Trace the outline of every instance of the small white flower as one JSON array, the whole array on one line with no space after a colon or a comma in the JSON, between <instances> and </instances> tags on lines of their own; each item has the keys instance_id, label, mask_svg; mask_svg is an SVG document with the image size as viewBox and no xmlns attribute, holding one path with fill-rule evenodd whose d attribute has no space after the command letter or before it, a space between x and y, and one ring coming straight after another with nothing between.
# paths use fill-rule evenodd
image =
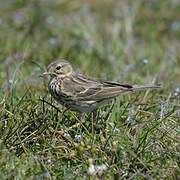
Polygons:
<instances>
[{"instance_id":1,"label":"small white flower","mask_svg":"<svg viewBox=\"0 0 180 180\"><path fill-rule=\"evenodd\" d=\"M87 173L92 176L93 175L95 175L95 166L92 164L90 164L88 170L88 172Z\"/></svg>"},{"instance_id":2,"label":"small white flower","mask_svg":"<svg viewBox=\"0 0 180 180\"><path fill-rule=\"evenodd\" d=\"M53 24L54 22L54 17L53 16L49 16L46 18L46 22L49 24Z\"/></svg>"},{"instance_id":3,"label":"small white flower","mask_svg":"<svg viewBox=\"0 0 180 180\"><path fill-rule=\"evenodd\" d=\"M93 160L91 159L89 159L89 167L87 173L91 176L97 175L95 174L102 175L103 173L103 172L107 170L107 166L105 164L99 165L95 165L93 164Z\"/></svg>"},{"instance_id":4,"label":"small white flower","mask_svg":"<svg viewBox=\"0 0 180 180\"><path fill-rule=\"evenodd\" d=\"M80 142L82 137L82 135L75 135L74 141L75 140L76 142Z\"/></svg>"},{"instance_id":5,"label":"small white flower","mask_svg":"<svg viewBox=\"0 0 180 180\"><path fill-rule=\"evenodd\" d=\"M143 59L143 62L144 64L148 64L149 60L148 62L148 59L144 58L146 59Z\"/></svg>"},{"instance_id":6,"label":"small white flower","mask_svg":"<svg viewBox=\"0 0 180 180\"><path fill-rule=\"evenodd\" d=\"M9 86L12 86L13 85L13 81L14 80L10 79L8 81Z\"/></svg>"},{"instance_id":7,"label":"small white flower","mask_svg":"<svg viewBox=\"0 0 180 180\"><path fill-rule=\"evenodd\" d=\"M178 96L180 93L180 87L178 87L175 89L174 96Z\"/></svg>"},{"instance_id":8,"label":"small white flower","mask_svg":"<svg viewBox=\"0 0 180 180\"><path fill-rule=\"evenodd\" d=\"M48 164L51 164L52 162L49 158L47 161Z\"/></svg>"},{"instance_id":9,"label":"small white flower","mask_svg":"<svg viewBox=\"0 0 180 180\"><path fill-rule=\"evenodd\" d=\"M66 138L70 137L70 134L68 132L64 132L64 137L68 137Z\"/></svg>"},{"instance_id":10,"label":"small white flower","mask_svg":"<svg viewBox=\"0 0 180 180\"><path fill-rule=\"evenodd\" d=\"M49 44L52 45L56 45L57 44L57 40L53 37L52 37L48 39Z\"/></svg>"},{"instance_id":11,"label":"small white flower","mask_svg":"<svg viewBox=\"0 0 180 180\"><path fill-rule=\"evenodd\" d=\"M116 128L114 128L113 131L115 133L119 133L120 131L120 129Z\"/></svg>"},{"instance_id":12,"label":"small white flower","mask_svg":"<svg viewBox=\"0 0 180 180\"><path fill-rule=\"evenodd\" d=\"M136 120L134 116L134 106L131 107L127 109L130 111L128 111L128 115L127 122L133 125L134 124L136 124Z\"/></svg>"},{"instance_id":13,"label":"small white flower","mask_svg":"<svg viewBox=\"0 0 180 180\"><path fill-rule=\"evenodd\" d=\"M100 165L95 167L97 174L102 175L103 172L107 170L107 166L104 164Z\"/></svg>"}]
</instances>

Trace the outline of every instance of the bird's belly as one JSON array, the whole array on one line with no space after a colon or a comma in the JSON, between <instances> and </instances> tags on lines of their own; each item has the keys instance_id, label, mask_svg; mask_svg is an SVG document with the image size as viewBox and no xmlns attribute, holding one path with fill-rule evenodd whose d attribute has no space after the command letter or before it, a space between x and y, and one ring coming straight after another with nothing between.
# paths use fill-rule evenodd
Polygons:
<instances>
[{"instance_id":1,"label":"bird's belly","mask_svg":"<svg viewBox=\"0 0 180 180\"><path fill-rule=\"evenodd\" d=\"M91 112L98 108L99 106L110 103L111 101L112 103L112 99L105 99L107 100L103 100L99 102L93 101L76 101L71 104L69 104L65 105L71 109L71 110L80 112L81 113Z\"/></svg>"},{"instance_id":2,"label":"bird's belly","mask_svg":"<svg viewBox=\"0 0 180 180\"><path fill-rule=\"evenodd\" d=\"M77 111L81 113L91 112L96 109L97 105L95 101L83 101L85 102L81 101L75 101L74 103L69 105L71 110Z\"/></svg>"}]
</instances>

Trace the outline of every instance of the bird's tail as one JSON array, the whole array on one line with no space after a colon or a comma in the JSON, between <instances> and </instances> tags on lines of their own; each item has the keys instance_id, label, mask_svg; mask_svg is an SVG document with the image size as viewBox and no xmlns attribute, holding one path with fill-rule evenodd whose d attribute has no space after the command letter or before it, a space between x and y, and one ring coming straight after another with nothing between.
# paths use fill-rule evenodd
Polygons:
<instances>
[{"instance_id":1,"label":"bird's tail","mask_svg":"<svg viewBox=\"0 0 180 180\"><path fill-rule=\"evenodd\" d=\"M150 84L148 85L133 85L132 88L133 91L136 91L148 89L155 89L163 87L159 84Z\"/></svg>"}]
</instances>

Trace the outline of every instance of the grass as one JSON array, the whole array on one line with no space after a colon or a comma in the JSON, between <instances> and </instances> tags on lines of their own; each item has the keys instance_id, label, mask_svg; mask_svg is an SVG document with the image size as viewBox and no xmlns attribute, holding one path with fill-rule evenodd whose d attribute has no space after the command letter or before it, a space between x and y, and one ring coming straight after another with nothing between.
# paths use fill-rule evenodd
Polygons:
<instances>
[{"instance_id":1,"label":"grass","mask_svg":"<svg viewBox=\"0 0 180 180\"><path fill-rule=\"evenodd\" d=\"M144 0L124 1L107 0L101 1L89 0L85 1L25 0L18 0L12 1L0 1L0 110L0 179L180 179L180 173L180 120L180 55L179 51L180 43L180 26L179 17L180 5L178 1L174 0L142 1ZM146 84L154 82L159 82L163 84L163 89L150 91L127 94L116 99L115 103L99 109L96 122L93 122L91 115L87 114L81 123L74 112L66 111L51 98L47 89L47 80L40 77L47 64L54 60L62 57L70 60L76 69L87 75L105 79L136 84ZM79 126L72 128L68 128L78 122Z\"/></svg>"}]
</instances>

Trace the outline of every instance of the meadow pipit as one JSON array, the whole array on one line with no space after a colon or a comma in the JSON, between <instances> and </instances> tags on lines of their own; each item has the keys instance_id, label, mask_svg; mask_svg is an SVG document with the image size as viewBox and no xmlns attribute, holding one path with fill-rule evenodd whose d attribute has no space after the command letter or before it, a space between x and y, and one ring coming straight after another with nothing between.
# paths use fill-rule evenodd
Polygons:
<instances>
[{"instance_id":1,"label":"meadow pipit","mask_svg":"<svg viewBox=\"0 0 180 180\"><path fill-rule=\"evenodd\" d=\"M159 88L159 85L147 85L141 86L135 85L123 84L115 82L99 80L95 80L76 73L73 69L70 63L64 60L58 60L51 63L47 68L47 72L44 73L44 75L50 75L49 90L54 99L69 109L80 113L91 112L97 109L101 105L106 104L112 101L116 97L126 92L131 92L144 89L151 88Z\"/></svg>"}]
</instances>

